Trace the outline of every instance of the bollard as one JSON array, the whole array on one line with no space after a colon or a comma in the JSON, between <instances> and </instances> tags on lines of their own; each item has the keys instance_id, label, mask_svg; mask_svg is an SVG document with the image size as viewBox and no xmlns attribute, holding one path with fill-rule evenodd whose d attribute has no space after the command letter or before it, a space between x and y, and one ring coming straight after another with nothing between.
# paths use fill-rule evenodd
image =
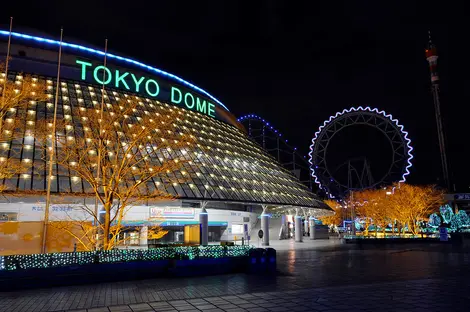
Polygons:
<instances>
[{"instance_id":1,"label":"bollard","mask_svg":"<svg viewBox=\"0 0 470 312\"><path fill-rule=\"evenodd\" d=\"M259 265L258 274L263 273L266 269L267 262L266 255L266 250L262 248L257 248L259 251L259 262L258 260Z\"/></svg>"},{"instance_id":2,"label":"bollard","mask_svg":"<svg viewBox=\"0 0 470 312\"><path fill-rule=\"evenodd\" d=\"M266 272L269 273L275 273L276 271L277 263L276 254L276 250L272 248L267 248L266 251L267 264L266 265Z\"/></svg>"},{"instance_id":3,"label":"bollard","mask_svg":"<svg viewBox=\"0 0 470 312\"><path fill-rule=\"evenodd\" d=\"M299 215L295 216L295 242L302 242L303 233L302 232L302 220L301 216L297 216Z\"/></svg>"},{"instance_id":4,"label":"bollard","mask_svg":"<svg viewBox=\"0 0 470 312\"><path fill-rule=\"evenodd\" d=\"M258 249L251 249L249 253L249 257L248 272L252 274L256 274L259 268L259 264L260 258L259 253L260 253Z\"/></svg>"},{"instance_id":5,"label":"bollard","mask_svg":"<svg viewBox=\"0 0 470 312\"><path fill-rule=\"evenodd\" d=\"M315 240L315 236L316 232L315 234L316 228L315 221L313 217L311 217L309 218L310 222L310 238L311 240Z\"/></svg>"}]
</instances>

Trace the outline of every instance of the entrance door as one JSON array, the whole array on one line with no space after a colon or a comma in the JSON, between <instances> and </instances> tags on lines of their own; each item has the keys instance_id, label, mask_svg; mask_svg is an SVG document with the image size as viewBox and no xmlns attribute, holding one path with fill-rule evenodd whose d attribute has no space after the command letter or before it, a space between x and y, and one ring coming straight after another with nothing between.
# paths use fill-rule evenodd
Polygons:
<instances>
[{"instance_id":1,"label":"entrance door","mask_svg":"<svg viewBox=\"0 0 470 312\"><path fill-rule=\"evenodd\" d=\"M184 242L184 232L180 231L176 231L178 232L174 232L174 241L179 243L180 242Z\"/></svg>"}]
</instances>

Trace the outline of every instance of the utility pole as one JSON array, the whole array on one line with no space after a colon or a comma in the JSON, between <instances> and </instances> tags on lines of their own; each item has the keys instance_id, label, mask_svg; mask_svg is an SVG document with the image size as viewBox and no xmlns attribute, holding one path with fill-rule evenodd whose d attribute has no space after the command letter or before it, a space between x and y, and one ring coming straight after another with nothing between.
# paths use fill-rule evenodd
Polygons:
<instances>
[{"instance_id":1,"label":"utility pole","mask_svg":"<svg viewBox=\"0 0 470 312\"><path fill-rule=\"evenodd\" d=\"M49 213L51 202L51 189L53 174L53 168L55 161L56 155L56 144L57 136L56 132L57 118L58 101L60 85L61 58L62 54L63 27L61 28L60 41L58 59L57 73L56 90L55 89L54 107L53 122L51 134L51 144L49 154L48 174L47 179L46 201L44 219L43 229L42 246L41 252L46 254L47 250L47 226L49 222Z\"/></svg>"},{"instance_id":2,"label":"utility pole","mask_svg":"<svg viewBox=\"0 0 470 312\"><path fill-rule=\"evenodd\" d=\"M444 184L447 188L448 191L452 191L448 165L447 155L446 151L445 140L440 104L439 91L439 78L437 68L437 64L438 56L436 47L433 43L431 39L431 34L429 30L428 34L429 38L428 45L425 51L427 60L429 64L431 84L431 88L434 102L435 111L439 145L440 149L442 172Z\"/></svg>"}]
</instances>

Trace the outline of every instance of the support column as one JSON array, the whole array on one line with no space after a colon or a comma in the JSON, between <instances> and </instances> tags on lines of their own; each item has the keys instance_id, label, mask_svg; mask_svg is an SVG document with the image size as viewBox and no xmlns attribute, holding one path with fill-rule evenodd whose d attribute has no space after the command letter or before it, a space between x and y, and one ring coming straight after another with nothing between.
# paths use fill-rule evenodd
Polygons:
<instances>
[{"instance_id":1,"label":"support column","mask_svg":"<svg viewBox=\"0 0 470 312\"><path fill-rule=\"evenodd\" d=\"M207 246L208 244L208 214L205 208L202 208L200 214L199 212L200 232L200 237L201 237L200 241L200 245L203 246Z\"/></svg>"},{"instance_id":2,"label":"support column","mask_svg":"<svg viewBox=\"0 0 470 312\"><path fill-rule=\"evenodd\" d=\"M315 221L313 217L314 216L310 216L309 218L310 226L310 238L311 240L315 240Z\"/></svg>"},{"instance_id":3,"label":"support column","mask_svg":"<svg viewBox=\"0 0 470 312\"><path fill-rule=\"evenodd\" d=\"M306 235L309 231L309 223L307 215L306 218L304 221L304 233L306 233Z\"/></svg>"},{"instance_id":4,"label":"support column","mask_svg":"<svg viewBox=\"0 0 470 312\"><path fill-rule=\"evenodd\" d=\"M263 231L262 247L263 246L269 246L269 215L265 213L267 212L264 209L263 212L261 215L261 228Z\"/></svg>"},{"instance_id":5,"label":"support column","mask_svg":"<svg viewBox=\"0 0 470 312\"><path fill-rule=\"evenodd\" d=\"M298 209L296 209L295 224L295 242L302 242L302 235L303 237L302 228L302 219L300 215L298 215Z\"/></svg>"},{"instance_id":6,"label":"support column","mask_svg":"<svg viewBox=\"0 0 470 312\"><path fill-rule=\"evenodd\" d=\"M142 226L140 230L139 241L140 248L141 247L148 248L148 226Z\"/></svg>"}]
</instances>

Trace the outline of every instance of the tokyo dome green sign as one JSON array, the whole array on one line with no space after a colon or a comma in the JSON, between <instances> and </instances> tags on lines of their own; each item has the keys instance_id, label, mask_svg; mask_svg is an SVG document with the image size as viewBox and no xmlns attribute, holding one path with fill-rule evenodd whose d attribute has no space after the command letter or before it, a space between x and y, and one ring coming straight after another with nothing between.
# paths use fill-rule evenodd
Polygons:
<instances>
[{"instance_id":1,"label":"tokyo dome green sign","mask_svg":"<svg viewBox=\"0 0 470 312\"><path fill-rule=\"evenodd\" d=\"M95 66L89 62L77 59L75 63L81 66L81 80L87 80L91 79L95 82L101 85L105 85L127 90L131 92L144 94L150 97L157 98L163 101L168 101L174 104L182 106L188 109L202 113L215 118L215 105L212 103L177 86L169 85L169 92L162 92L161 87L162 82L147 77L136 75L133 73L116 69L111 69L102 65Z\"/></svg>"}]
</instances>

